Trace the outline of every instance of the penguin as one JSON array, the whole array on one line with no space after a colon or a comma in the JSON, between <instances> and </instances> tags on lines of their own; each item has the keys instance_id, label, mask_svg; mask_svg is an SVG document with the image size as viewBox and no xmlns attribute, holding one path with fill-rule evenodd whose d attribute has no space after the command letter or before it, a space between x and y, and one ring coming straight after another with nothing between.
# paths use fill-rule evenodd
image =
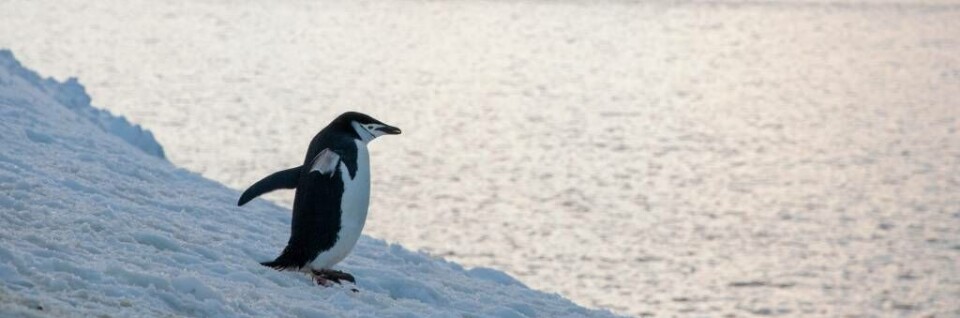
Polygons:
<instances>
[{"instance_id":1,"label":"penguin","mask_svg":"<svg viewBox=\"0 0 960 318\"><path fill-rule=\"evenodd\" d=\"M310 143L303 165L274 173L253 184L241 196L237 203L240 207L259 195L280 189L296 189L291 226L291 234L287 245L276 259L260 264L278 270L295 270L311 274L318 285L329 286L344 280L356 284L356 279L352 275L332 268L349 254L359 239L368 212L370 189L370 173L368 143L380 136L401 134L401 130L359 112L346 112L336 118L316 135Z\"/></svg>"}]
</instances>

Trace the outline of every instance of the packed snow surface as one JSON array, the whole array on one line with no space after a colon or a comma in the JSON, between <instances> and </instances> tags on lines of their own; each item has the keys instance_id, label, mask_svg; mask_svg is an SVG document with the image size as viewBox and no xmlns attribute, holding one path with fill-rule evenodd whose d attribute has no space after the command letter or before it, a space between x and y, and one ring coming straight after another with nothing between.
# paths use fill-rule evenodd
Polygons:
<instances>
[{"instance_id":1,"label":"packed snow surface","mask_svg":"<svg viewBox=\"0 0 960 318\"><path fill-rule=\"evenodd\" d=\"M172 163L240 190L269 173L299 164L310 138L340 112L357 109L404 129L404 135L371 144L374 194L365 233L471 266L501 269L533 288L557 292L581 304L639 316L935 316L960 318L960 47L960 0L455 0L449 1L337 0L104 0L100 1L2 0L0 4L0 47L10 47L30 66L59 78L80 75L96 102L152 129ZM293 195L286 190L266 197L289 205Z\"/></svg>"},{"instance_id":2,"label":"packed snow surface","mask_svg":"<svg viewBox=\"0 0 960 318\"><path fill-rule=\"evenodd\" d=\"M322 289L302 274L274 271L257 263L277 256L288 238L290 210L259 199L242 208L234 206L239 193L169 163L159 156L161 147L150 141L149 133L90 105L88 96L75 80L60 83L40 77L20 65L8 51L0 51L0 282L0 316L110 316L123 317L158 316L343 317L495 316L500 317L612 316L606 312L584 309L558 296L532 290L502 272L486 268L465 269L459 265L365 237L339 268L357 276L359 293L342 286Z\"/></svg>"}]
</instances>

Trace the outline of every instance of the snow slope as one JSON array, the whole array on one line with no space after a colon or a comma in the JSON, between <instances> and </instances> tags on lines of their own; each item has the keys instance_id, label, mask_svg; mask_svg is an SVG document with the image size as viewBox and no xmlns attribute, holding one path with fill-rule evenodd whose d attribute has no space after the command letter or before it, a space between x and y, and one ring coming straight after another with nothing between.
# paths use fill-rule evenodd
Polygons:
<instances>
[{"instance_id":1,"label":"snow slope","mask_svg":"<svg viewBox=\"0 0 960 318\"><path fill-rule=\"evenodd\" d=\"M127 121L124 117L112 115L107 111L91 107L91 99L86 93L84 87L74 78L70 78L62 83L50 78L44 79L33 72L20 66L9 50L0 50L0 66L6 69L14 76L18 77L29 85L51 98L59 104L74 112L82 118L91 122L106 132L114 135L126 141L130 144L151 155L161 158L165 158L163 149L155 139L152 133ZM12 96L17 94L5 95Z\"/></svg>"},{"instance_id":2,"label":"snow slope","mask_svg":"<svg viewBox=\"0 0 960 318\"><path fill-rule=\"evenodd\" d=\"M0 260L0 316L157 316L178 315L203 316L496 316L503 317L612 316L607 312L586 310L558 296L531 290L502 272L485 268L466 270L461 266L366 237L340 266L358 277L360 293L355 293L344 287L320 288L300 274L274 271L257 264L276 256L286 242L290 211L259 199L243 208L235 207L237 192L168 163L150 133L93 107L82 86L72 79L64 83L42 78L21 66L8 51L0 51Z\"/></svg>"}]
</instances>

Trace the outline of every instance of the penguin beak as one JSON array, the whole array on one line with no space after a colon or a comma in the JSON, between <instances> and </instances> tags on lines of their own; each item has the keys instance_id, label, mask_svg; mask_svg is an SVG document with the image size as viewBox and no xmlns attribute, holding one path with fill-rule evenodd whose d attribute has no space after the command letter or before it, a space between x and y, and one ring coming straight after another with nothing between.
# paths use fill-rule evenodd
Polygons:
<instances>
[{"instance_id":1,"label":"penguin beak","mask_svg":"<svg viewBox=\"0 0 960 318\"><path fill-rule=\"evenodd\" d=\"M385 125L384 126L376 128L376 130L383 132L385 134L389 134L394 135L401 134L401 130L399 128L391 126Z\"/></svg>"}]
</instances>

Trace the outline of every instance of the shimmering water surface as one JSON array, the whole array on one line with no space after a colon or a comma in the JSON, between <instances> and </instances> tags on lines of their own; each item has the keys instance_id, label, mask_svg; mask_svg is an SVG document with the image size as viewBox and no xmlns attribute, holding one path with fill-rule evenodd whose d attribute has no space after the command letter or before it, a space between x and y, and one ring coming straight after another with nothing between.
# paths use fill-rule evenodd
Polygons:
<instances>
[{"instance_id":1,"label":"shimmering water surface","mask_svg":"<svg viewBox=\"0 0 960 318\"><path fill-rule=\"evenodd\" d=\"M10 48L26 64L44 74L79 77L98 104L154 130L172 162L239 189L276 170L299 164L311 136L342 110L360 110L404 129L403 136L382 138L371 145L374 192L366 233L465 264L503 269L533 287L562 294L579 303L631 315L766 316L960 316L960 22L960 2L698 1L669 2L571 1L84 1L0 1L0 47ZM267 197L289 206L292 191Z\"/></svg>"}]
</instances>

